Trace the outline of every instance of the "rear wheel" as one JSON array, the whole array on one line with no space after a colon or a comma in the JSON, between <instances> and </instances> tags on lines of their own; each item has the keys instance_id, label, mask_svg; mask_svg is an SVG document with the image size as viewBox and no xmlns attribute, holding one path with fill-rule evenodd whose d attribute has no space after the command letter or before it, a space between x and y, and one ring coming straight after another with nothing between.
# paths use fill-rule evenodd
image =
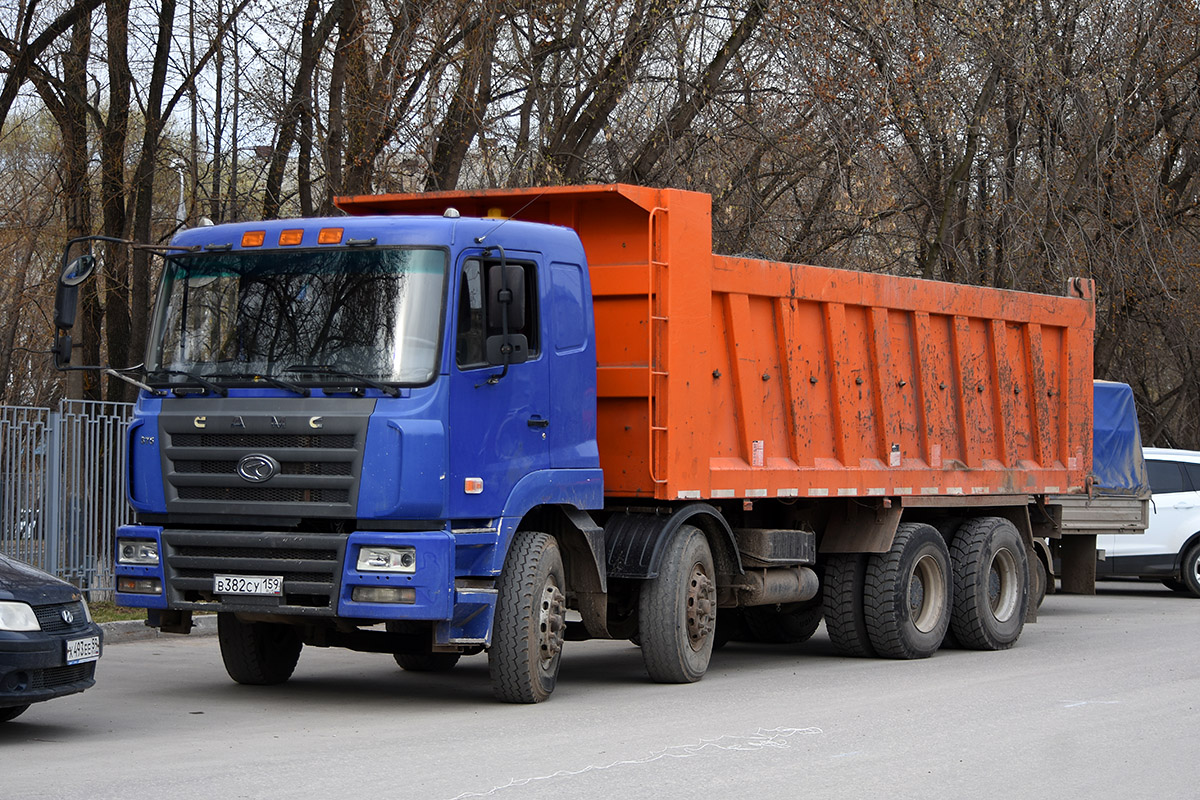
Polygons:
<instances>
[{"instance_id":1,"label":"rear wheel","mask_svg":"<svg viewBox=\"0 0 1200 800\"><path fill-rule=\"evenodd\" d=\"M710 548L704 534L695 526L683 525L673 535L663 555L658 577L646 582L642 589L639 607L641 649L645 666L652 680L661 683L685 683L699 681L706 672L714 644L717 612L715 570Z\"/></svg>"},{"instance_id":2,"label":"rear wheel","mask_svg":"<svg viewBox=\"0 0 1200 800\"><path fill-rule=\"evenodd\" d=\"M827 558L824 571L824 597L823 606L826 628L833 646L842 655L860 657L870 657L876 654L868 636L864 605L864 593L867 556L860 554L835 554Z\"/></svg>"},{"instance_id":3,"label":"rear wheel","mask_svg":"<svg viewBox=\"0 0 1200 800\"><path fill-rule=\"evenodd\" d=\"M560 550L555 539L543 532L517 531L497 585L497 603L492 641L488 654L489 670L494 696L501 701L513 703L537 703L548 699L556 685L566 626L566 601L564 571Z\"/></svg>"},{"instance_id":4,"label":"rear wheel","mask_svg":"<svg viewBox=\"0 0 1200 800\"><path fill-rule=\"evenodd\" d=\"M1181 562L1180 582L1188 593L1200 598L1200 542L1186 550Z\"/></svg>"},{"instance_id":5,"label":"rear wheel","mask_svg":"<svg viewBox=\"0 0 1200 800\"><path fill-rule=\"evenodd\" d=\"M394 653L394 659L398 666L407 671L422 672L442 672L451 670L460 660L461 654L456 652L427 652L423 653Z\"/></svg>"},{"instance_id":6,"label":"rear wheel","mask_svg":"<svg viewBox=\"0 0 1200 800\"><path fill-rule=\"evenodd\" d=\"M934 654L940 647L950 623L952 592L950 578L950 559L947 545L939 532L931 526L918 523L904 523L899 526L891 549L885 553L871 555L868 559L864 596L865 615L868 634L875 651L880 656L902 659L926 658Z\"/></svg>"},{"instance_id":7,"label":"rear wheel","mask_svg":"<svg viewBox=\"0 0 1200 800\"><path fill-rule=\"evenodd\" d=\"M1016 528L1009 520L997 517L982 517L970 520L960 527L954 536L951 549L954 574L954 599L952 625L956 637L963 647L981 650L997 650L1010 648L1021 635L1029 603L1029 567L1026 549Z\"/></svg>"},{"instance_id":8,"label":"rear wheel","mask_svg":"<svg viewBox=\"0 0 1200 800\"><path fill-rule=\"evenodd\" d=\"M222 658L227 672L234 681L247 685L275 685L287 681L293 673L303 646L299 632L295 627L283 624L240 621L234 613L223 612L218 614L218 636Z\"/></svg>"},{"instance_id":9,"label":"rear wheel","mask_svg":"<svg viewBox=\"0 0 1200 800\"><path fill-rule=\"evenodd\" d=\"M748 628L755 640L766 643L781 644L798 644L808 641L813 635L822 621L823 613L821 598L819 597L812 601L748 607L744 609L745 621Z\"/></svg>"},{"instance_id":10,"label":"rear wheel","mask_svg":"<svg viewBox=\"0 0 1200 800\"><path fill-rule=\"evenodd\" d=\"M1031 586L1031 601L1035 608L1041 608L1047 593L1049 577L1045 564L1040 557L1036 556L1030 560Z\"/></svg>"},{"instance_id":11,"label":"rear wheel","mask_svg":"<svg viewBox=\"0 0 1200 800\"><path fill-rule=\"evenodd\" d=\"M10 721L25 712L30 707L27 703L26 705L15 706L0 708L0 723Z\"/></svg>"}]
</instances>

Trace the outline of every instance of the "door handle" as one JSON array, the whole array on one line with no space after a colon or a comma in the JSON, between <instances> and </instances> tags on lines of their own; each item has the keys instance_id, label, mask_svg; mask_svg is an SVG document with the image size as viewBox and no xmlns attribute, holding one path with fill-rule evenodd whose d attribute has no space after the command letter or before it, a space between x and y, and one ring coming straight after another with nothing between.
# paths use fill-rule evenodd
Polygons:
<instances>
[{"instance_id":1,"label":"door handle","mask_svg":"<svg viewBox=\"0 0 1200 800\"><path fill-rule=\"evenodd\" d=\"M549 420L539 416L533 416L528 419L527 423L530 428L547 428L549 424Z\"/></svg>"}]
</instances>

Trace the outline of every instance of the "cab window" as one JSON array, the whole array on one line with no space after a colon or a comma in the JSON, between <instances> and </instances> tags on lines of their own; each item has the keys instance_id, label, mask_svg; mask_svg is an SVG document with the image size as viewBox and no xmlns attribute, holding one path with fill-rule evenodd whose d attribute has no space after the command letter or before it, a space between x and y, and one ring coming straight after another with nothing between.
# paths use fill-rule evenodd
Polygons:
<instances>
[{"instance_id":1,"label":"cab window","mask_svg":"<svg viewBox=\"0 0 1200 800\"><path fill-rule=\"evenodd\" d=\"M503 331L502 319L490 317L488 298L504 287L489 285L492 277L499 279L500 271L490 269L501 264L500 259L482 259L472 258L465 262L462 269L457 302L456 363L460 369L470 369L488 366L486 358L486 342L488 337L501 335ZM523 327L509 329L507 333L524 335L528 342L529 359L536 358L540 351L535 264L507 259L507 265L520 267L524 274L525 318Z\"/></svg>"}]
</instances>

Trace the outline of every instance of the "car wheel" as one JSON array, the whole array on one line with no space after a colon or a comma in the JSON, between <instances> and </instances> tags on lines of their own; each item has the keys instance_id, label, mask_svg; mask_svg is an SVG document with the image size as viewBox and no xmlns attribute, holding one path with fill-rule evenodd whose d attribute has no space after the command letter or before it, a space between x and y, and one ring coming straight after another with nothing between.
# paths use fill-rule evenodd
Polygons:
<instances>
[{"instance_id":1,"label":"car wheel","mask_svg":"<svg viewBox=\"0 0 1200 800\"><path fill-rule=\"evenodd\" d=\"M1162 585L1175 592L1185 594L1191 594L1187 586L1176 578L1166 578L1161 581Z\"/></svg>"},{"instance_id":2,"label":"car wheel","mask_svg":"<svg viewBox=\"0 0 1200 800\"><path fill-rule=\"evenodd\" d=\"M25 712L30 706L28 704L24 705L0 708L0 723L10 721Z\"/></svg>"},{"instance_id":3,"label":"car wheel","mask_svg":"<svg viewBox=\"0 0 1200 800\"><path fill-rule=\"evenodd\" d=\"M1181 561L1181 568L1180 581L1189 593L1194 596L1200 597L1200 543L1197 543L1187 550Z\"/></svg>"}]
</instances>

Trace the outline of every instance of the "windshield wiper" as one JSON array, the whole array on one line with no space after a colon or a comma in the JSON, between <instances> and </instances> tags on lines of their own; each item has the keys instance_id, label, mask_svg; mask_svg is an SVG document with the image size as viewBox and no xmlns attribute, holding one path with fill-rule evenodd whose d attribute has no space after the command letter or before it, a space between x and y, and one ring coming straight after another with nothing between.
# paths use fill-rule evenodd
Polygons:
<instances>
[{"instance_id":1,"label":"windshield wiper","mask_svg":"<svg viewBox=\"0 0 1200 800\"><path fill-rule=\"evenodd\" d=\"M309 389L294 383L269 375L257 373L221 373L219 374L210 374L208 378L215 379L246 380L254 382L261 381L307 398L311 393Z\"/></svg>"},{"instance_id":2,"label":"windshield wiper","mask_svg":"<svg viewBox=\"0 0 1200 800\"><path fill-rule=\"evenodd\" d=\"M168 369L157 369L149 372L147 378L156 375L179 375L187 378L208 392L224 397L228 395L228 391L223 387L198 374L184 370ZM172 393L178 394L186 387L168 385Z\"/></svg>"},{"instance_id":3,"label":"windshield wiper","mask_svg":"<svg viewBox=\"0 0 1200 800\"><path fill-rule=\"evenodd\" d=\"M357 373L340 370L330 365L318 364L294 364L285 368L283 372L293 372L326 375L345 378L358 382L381 391L392 397L400 397L400 391L395 387L372 379Z\"/></svg>"}]
</instances>

